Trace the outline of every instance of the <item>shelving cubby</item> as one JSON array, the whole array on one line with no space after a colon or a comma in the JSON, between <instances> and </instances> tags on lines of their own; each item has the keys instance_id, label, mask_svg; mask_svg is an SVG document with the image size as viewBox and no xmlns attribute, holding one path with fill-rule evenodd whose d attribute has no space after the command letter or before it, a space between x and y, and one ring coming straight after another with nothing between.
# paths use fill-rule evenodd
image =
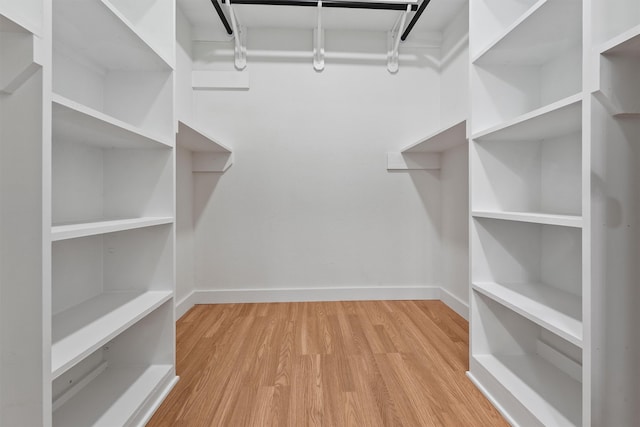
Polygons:
<instances>
[{"instance_id":1,"label":"shelving cubby","mask_svg":"<svg viewBox=\"0 0 640 427\"><path fill-rule=\"evenodd\" d=\"M583 337L582 317L581 244L581 229L563 226L527 223L487 218L474 218L470 238L473 258L472 273L472 288L490 297L537 324L581 348Z\"/></svg>"},{"instance_id":2,"label":"shelving cubby","mask_svg":"<svg viewBox=\"0 0 640 427\"><path fill-rule=\"evenodd\" d=\"M53 396L53 427L80 426L101 426L106 427L144 425L176 379L173 367L173 335L174 326L172 320L173 304L172 300L164 300L157 308L124 331L114 337L55 379L52 384Z\"/></svg>"},{"instance_id":3,"label":"shelving cubby","mask_svg":"<svg viewBox=\"0 0 640 427\"><path fill-rule=\"evenodd\" d=\"M582 86L582 2L577 0L547 0L538 2L500 35L496 41L484 47L473 56L470 77L472 87L471 100L474 117L472 124L472 135L581 92Z\"/></svg>"},{"instance_id":4,"label":"shelving cubby","mask_svg":"<svg viewBox=\"0 0 640 427\"><path fill-rule=\"evenodd\" d=\"M478 315L473 323L472 355L470 359L471 379L483 387L490 387L494 396L500 396L499 405L510 409L509 415L517 418L511 422L515 425L538 426L582 426L582 386L581 371L582 357L580 348L550 333L535 323L481 293L473 292L471 300L472 311Z\"/></svg>"},{"instance_id":5,"label":"shelving cubby","mask_svg":"<svg viewBox=\"0 0 640 427\"><path fill-rule=\"evenodd\" d=\"M471 197L471 210L477 216L481 216L580 227L582 219L582 186L581 96L572 96L551 105L527 114L483 132L474 135L470 153L473 163L472 173L473 191Z\"/></svg>"},{"instance_id":6,"label":"shelving cubby","mask_svg":"<svg viewBox=\"0 0 640 427\"><path fill-rule=\"evenodd\" d=\"M46 151L47 115L45 107L47 71L42 60L41 41L42 1L11 2L0 0L0 426L37 426L46 423L46 406L42 403L48 381L43 354L47 351L45 326L47 314L42 305L45 294L42 279L48 274L43 266L47 257L43 239L47 232L42 220L47 208L43 199L43 184L47 174L42 165Z\"/></svg>"},{"instance_id":7,"label":"shelving cubby","mask_svg":"<svg viewBox=\"0 0 640 427\"><path fill-rule=\"evenodd\" d=\"M56 378L85 358L89 354L166 302L172 300L173 282L173 249L171 224L59 241L52 244L53 269L52 274L52 376Z\"/></svg>"},{"instance_id":8,"label":"shelving cubby","mask_svg":"<svg viewBox=\"0 0 640 427\"><path fill-rule=\"evenodd\" d=\"M183 119L178 121L178 132L176 137L176 141L178 146L193 153L192 158L192 172L225 172L233 163L233 154L232 150L221 143L218 139L211 136L206 132L200 129L189 121Z\"/></svg>"},{"instance_id":9,"label":"shelving cubby","mask_svg":"<svg viewBox=\"0 0 640 427\"><path fill-rule=\"evenodd\" d=\"M166 42L149 45L120 11L107 0L90 0L81 2L70 0L56 0L53 5L53 89L54 93L122 122L127 123L169 143L173 140L173 64L153 47L157 44L163 47ZM131 14L143 4L135 3L139 6L131 6L132 12L118 2L119 7ZM165 21L168 29L175 25L171 19ZM169 5L162 8L174 7Z\"/></svg>"}]
</instances>

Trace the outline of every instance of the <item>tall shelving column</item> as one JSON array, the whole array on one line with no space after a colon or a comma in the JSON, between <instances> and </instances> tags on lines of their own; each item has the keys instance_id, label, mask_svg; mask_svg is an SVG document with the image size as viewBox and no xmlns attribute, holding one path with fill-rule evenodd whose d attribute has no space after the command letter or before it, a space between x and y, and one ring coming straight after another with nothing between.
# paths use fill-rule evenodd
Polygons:
<instances>
[{"instance_id":1,"label":"tall shelving column","mask_svg":"<svg viewBox=\"0 0 640 427\"><path fill-rule=\"evenodd\" d=\"M638 308L640 301L640 269L638 259L640 251L640 174L637 169L640 155L640 2L633 0L592 0L588 21L592 28L589 45L588 106L589 125L584 129L590 140L591 202L590 209L593 227L590 237L592 248L592 290L588 310L591 314L593 348L590 368L592 403L590 414L593 425L635 426L640 418L640 368L638 364L640 357L640 312Z\"/></svg>"},{"instance_id":2,"label":"tall shelving column","mask_svg":"<svg viewBox=\"0 0 640 427\"><path fill-rule=\"evenodd\" d=\"M586 351L583 322L583 294L588 291L583 280L583 155L582 132L583 8L580 0L477 0L470 5L470 91L471 103L470 126L470 239L471 261L470 322L471 336L469 376L513 425L527 426L582 425L584 404L582 360Z\"/></svg>"},{"instance_id":3,"label":"tall shelving column","mask_svg":"<svg viewBox=\"0 0 640 427\"><path fill-rule=\"evenodd\" d=\"M120 0L53 0L52 186L51 239L52 260L51 311L51 379L53 426L90 426L143 425L176 381L174 297L175 277L175 131L174 126L175 3L170 0L135 2Z\"/></svg>"},{"instance_id":4,"label":"tall shelving column","mask_svg":"<svg viewBox=\"0 0 640 427\"><path fill-rule=\"evenodd\" d=\"M48 398L47 334L46 327L48 313L43 306L46 285L48 246L42 244L49 234L42 218L47 218L47 199L43 196L48 178L43 159L47 157L50 122L47 103L50 75L49 58L46 45L50 40L48 21L50 10L41 0L10 1L2 0L0 4L0 426L47 425L50 419L46 402Z\"/></svg>"}]
</instances>

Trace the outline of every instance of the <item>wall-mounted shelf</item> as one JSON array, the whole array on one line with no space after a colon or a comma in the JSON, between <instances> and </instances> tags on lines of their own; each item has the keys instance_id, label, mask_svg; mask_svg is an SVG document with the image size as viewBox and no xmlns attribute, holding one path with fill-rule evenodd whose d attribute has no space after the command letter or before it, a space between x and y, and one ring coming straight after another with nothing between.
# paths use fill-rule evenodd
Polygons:
<instances>
[{"instance_id":1,"label":"wall-mounted shelf","mask_svg":"<svg viewBox=\"0 0 640 427\"><path fill-rule=\"evenodd\" d=\"M53 136L67 142L75 142L107 148L172 148L173 142L151 134L146 130L132 125L57 94L53 94L52 98L53 104L52 112L53 116Z\"/></svg>"},{"instance_id":2,"label":"wall-mounted shelf","mask_svg":"<svg viewBox=\"0 0 640 427\"><path fill-rule=\"evenodd\" d=\"M503 284L492 282L472 283L473 289L520 314L524 317L565 339L578 347L582 347L582 339L583 335L581 298L577 296L540 283L515 283Z\"/></svg>"},{"instance_id":3,"label":"wall-mounted shelf","mask_svg":"<svg viewBox=\"0 0 640 427\"><path fill-rule=\"evenodd\" d=\"M478 218L485 218L521 222L570 227L581 228L583 223L582 217L573 215L567 215L549 214L534 212L520 212L498 211L472 211L472 216Z\"/></svg>"},{"instance_id":4,"label":"wall-mounted shelf","mask_svg":"<svg viewBox=\"0 0 640 427\"><path fill-rule=\"evenodd\" d=\"M466 133L466 119L465 119L428 135L417 142L406 147L400 152L387 152L387 170L436 170L440 169L440 153L464 144L467 142Z\"/></svg>"},{"instance_id":5,"label":"wall-mounted shelf","mask_svg":"<svg viewBox=\"0 0 640 427\"><path fill-rule=\"evenodd\" d=\"M555 136L559 136L579 131L581 127L581 94L575 94L543 107L527 113L495 126L476 133L471 137L476 141L511 141L540 140Z\"/></svg>"},{"instance_id":6,"label":"wall-mounted shelf","mask_svg":"<svg viewBox=\"0 0 640 427\"><path fill-rule=\"evenodd\" d=\"M598 50L601 54L624 55L634 55L636 56L640 55L640 25L638 25L611 39L599 46Z\"/></svg>"},{"instance_id":7,"label":"wall-mounted shelf","mask_svg":"<svg viewBox=\"0 0 640 427\"><path fill-rule=\"evenodd\" d=\"M173 297L171 291L148 291L146 292L107 292L53 316L52 325L52 377L55 379L84 358L147 315Z\"/></svg>"},{"instance_id":8,"label":"wall-mounted shelf","mask_svg":"<svg viewBox=\"0 0 640 427\"><path fill-rule=\"evenodd\" d=\"M12 93L31 77L36 72L42 67L41 48L41 40L28 30L6 16L0 14L0 33L2 33L0 40L0 92L8 93Z\"/></svg>"},{"instance_id":9,"label":"wall-mounted shelf","mask_svg":"<svg viewBox=\"0 0 640 427\"><path fill-rule=\"evenodd\" d=\"M423 138L422 138L417 142L406 147L402 151L402 153L431 152L442 152L455 147L467 143L466 132L466 119L449 126L447 126L442 129Z\"/></svg>"},{"instance_id":10,"label":"wall-mounted shelf","mask_svg":"<svg viewBox=\"0 0 640 427\"><path fill-rule=\"evenodd\" d=\"M80 223L53 225L51 231L52 241L57 241L76 238L141 228L174 223L172 217L143 217L141 218L119 219Z\"/></svg>"},{"instance_id":11,"label":"wall-mounted shelf","mask_svg":"<svg viewBox=\"0 0 640 427\"><path fill-rule=\"evenodd\" d=\"M192 172L225 172L233 163L233 154L230 148L223 145L215 138L210 136L205 132L198 129L193 125L183 120L179 120L178 125L178 131L176 139L178 147L180 147L193 152L192 167Z\"/></svg>"}]
</instances>

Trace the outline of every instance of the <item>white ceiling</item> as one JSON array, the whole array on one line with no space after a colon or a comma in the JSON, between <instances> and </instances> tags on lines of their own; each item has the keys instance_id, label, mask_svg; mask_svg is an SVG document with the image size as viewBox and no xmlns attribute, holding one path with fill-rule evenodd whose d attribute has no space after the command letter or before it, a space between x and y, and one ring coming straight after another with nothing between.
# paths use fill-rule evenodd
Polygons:
<instances>
[{"instance_id":1,"label":"white ceiling","mask_svg":"<svg viewBox=\"0 0 640 427\"><path fill-rule=\"evenodd\" d=\"M315 7L276 6L268 5L234 5L234 10L241 24L249 28L311 29L315 27L317 20L317 12ZM389 31L393 26L401 12L397 11L380 10L324 8L322 12L323 27L329 30L334 29L364 31ZM441 32L468 0L431 0L407 40L418 37L422 34ZM218 16L210 0L178 0L179 6L200 35L205 33L214 37L218 33L222 38L226 34ZM226 4L221 5L227 15ZM411 12L409 19L413 16L415 12ZM388 0L391 2L400 0Z\"/></svg>"}]
</instances>

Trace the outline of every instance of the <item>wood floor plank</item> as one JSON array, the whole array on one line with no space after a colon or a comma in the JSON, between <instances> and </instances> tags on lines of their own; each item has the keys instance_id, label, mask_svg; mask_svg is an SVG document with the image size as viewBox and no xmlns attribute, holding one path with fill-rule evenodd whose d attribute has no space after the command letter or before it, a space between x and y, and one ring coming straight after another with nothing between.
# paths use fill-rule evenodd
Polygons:
<instances>
[{"instance_id":1,"label":"wood floor plank","mask_svg":"<svg viewBox=\"0 0 640 427\"><path fill-rule=\"evenodd\" d=\"M338 302L198 305L183 316L176 325L177 345L177 371L181 379L148 423L150 427L292 426L438 427L442 426L505 427L509 425L465 376L468 363L468 323L440 301L372 301L368 302Z\"/></svg>"}]
</instances>

